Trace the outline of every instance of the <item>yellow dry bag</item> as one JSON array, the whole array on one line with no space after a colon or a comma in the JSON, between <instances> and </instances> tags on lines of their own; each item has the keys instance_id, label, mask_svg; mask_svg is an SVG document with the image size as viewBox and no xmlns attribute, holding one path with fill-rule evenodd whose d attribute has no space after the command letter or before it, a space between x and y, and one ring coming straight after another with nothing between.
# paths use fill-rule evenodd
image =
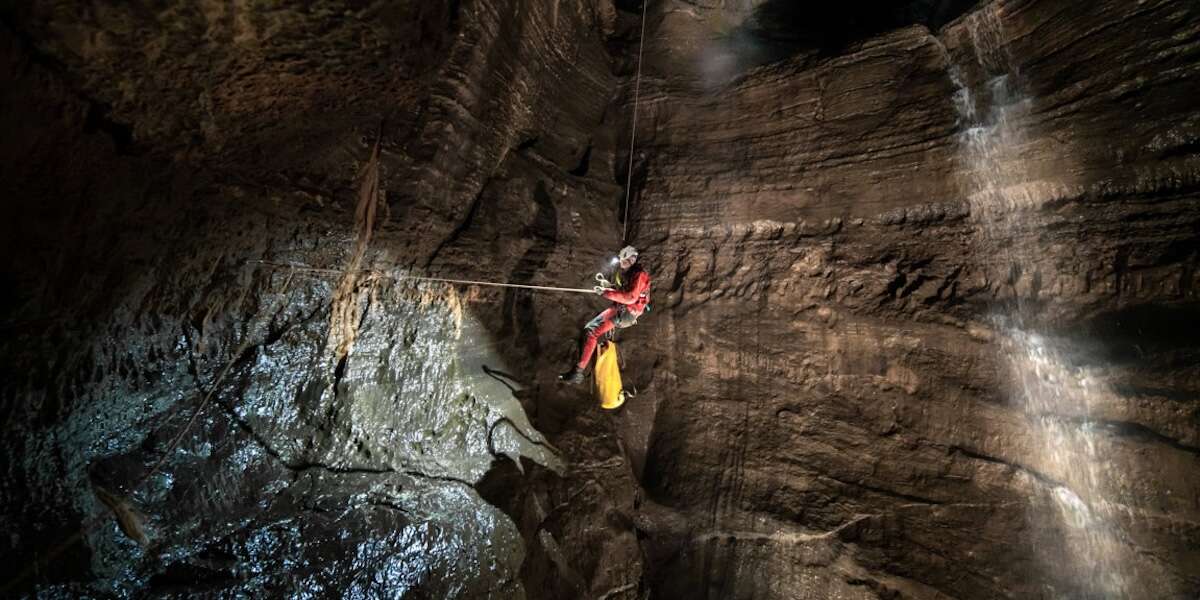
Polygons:
<instances>
[{"instance_id":1,"label":"yellow dry bag","mask_svg":"<svg viewBox=\"0 0 1200 600\"><path fill-rule=\"evenodd\" d=\"M615 409L621 406L627 398L622 386L618 362L617 345L610 341L599 350L594 371L594 377L596 392L603 409Z\"/></svg>"}]
</instances>

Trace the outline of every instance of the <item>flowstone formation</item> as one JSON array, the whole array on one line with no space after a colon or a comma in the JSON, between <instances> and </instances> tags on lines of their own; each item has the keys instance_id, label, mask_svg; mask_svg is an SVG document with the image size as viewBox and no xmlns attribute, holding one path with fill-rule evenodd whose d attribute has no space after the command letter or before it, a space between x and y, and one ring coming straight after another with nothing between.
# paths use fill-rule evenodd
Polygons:
<instances>
[{"instance_id":1,"label":"flowstone formation","mask_svg":"<svg viewBox=\"0 0 1200 600\"><path fill-rule=\"evenodd\" d=\"M1200 585L1200 345L1190 324L1200 321L1200 5L1182 0L849 1L821 7L792 2L468 0L289 4L168 2L151 7L104 0L85 5L43 1L0 7L3 222L0 315L2 485L1 594L29 597L784 598L792 599L1197 598ZM586 288L627 232L654 279L651 311L621 335L624 381L639 393L617 412L601 411L587 389L559 384L583 324L606 304L592 296L413 281L411 275Z\"/></svg>"}]
</instances>

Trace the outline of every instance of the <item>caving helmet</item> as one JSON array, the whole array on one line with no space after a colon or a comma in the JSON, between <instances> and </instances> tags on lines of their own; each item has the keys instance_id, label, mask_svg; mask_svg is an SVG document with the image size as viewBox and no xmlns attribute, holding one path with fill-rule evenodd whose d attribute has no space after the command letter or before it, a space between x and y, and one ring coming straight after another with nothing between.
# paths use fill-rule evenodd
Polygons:
<instances>
[{"instance_id":1,"label":"caving helmet","mask_svg":"<svg viewBox=\"0 0 1200 600\"><path fill-rule=\"evenodd\" d=\"M638 258L638 250L632 246L626 246L620 250L617 257L620 264L623 268L627 268L633 264Z\"/></svg>"}]
</instances>

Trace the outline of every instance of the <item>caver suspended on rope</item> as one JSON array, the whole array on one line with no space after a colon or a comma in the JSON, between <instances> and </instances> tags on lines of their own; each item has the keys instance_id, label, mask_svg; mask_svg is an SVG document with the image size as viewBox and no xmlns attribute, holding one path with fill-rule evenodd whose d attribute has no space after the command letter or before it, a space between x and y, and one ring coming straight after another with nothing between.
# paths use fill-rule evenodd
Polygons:
<instances>
[{"instance_id":1,"label":"caver suspended on rope","mask_svg":"<svg viewBox=\"0 0 1200 600\"><path fill-rule=\"evenodd\" d=\"M601 274L596 277L602 284L596 287L596 291L612 302L611 306L600 313L585 325L579 359L571 369L560 376L564 381L577 384L581 382L594 352L603 336L616 328L626 328L634 325L649 306L651 278L638 261L638 252L633 246L625 246L617 256L617 268L613 274L613 281L609 282ZM615 344L612 351L615 354Z\"/></svg>"}]
</instances>

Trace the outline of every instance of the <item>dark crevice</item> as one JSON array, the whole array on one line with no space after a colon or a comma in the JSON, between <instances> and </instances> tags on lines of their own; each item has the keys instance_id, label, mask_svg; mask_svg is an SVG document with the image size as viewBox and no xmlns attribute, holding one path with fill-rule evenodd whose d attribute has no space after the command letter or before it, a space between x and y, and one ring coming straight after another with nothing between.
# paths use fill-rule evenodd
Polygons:
<instances>
[{"instance_id":1,"label":"dark crevice","mask_svg":"<svg viewBox=\"0 0 1200 600\"><path fill-rule=\"evenodd\" d=\"M229 569L215 569L207 566L194 564L190 562L180 561L169 565L161 572L154 575L147 582L148 589L158 594L179 594L183 596L190 596L203 591L219 591L223 585L237 579Z\"/></svg>"},{"instance_id":2,"label":"dark crevice","mask_svg":"<svg viewBox=\"0 0 1200 600\"><path fill-rule=\"evenodd\" d=\"M593 147L590 143L585 149L577 166L568 172L570 174L577 177L583 177L588 174Z\"/></svg>"},{"instance_id":3,"label":"dark crevice","mask_svg":"<svg viewBox=\"0 0 1200 600\"><path fill-rule=\"evenodd\" d=\"M340 384L345 375L348 362L348 354L342 356L338 361L334 373L334 382L333 387L336 391L340 386Z\"/></svg>"},{"instance_id":4,"label":"dark crevice","mask_svg":"<svg viewBox=\"0 0 1200 600\"><path fill-rule=\"evenodd\" d=\"M534 241L532 245L525 251L507 277L510 282L521 284L531 283L535 274L542 272L547 266L549 258L557 247L558 235L558 212L545 182L539 180L535 187L532 200L537 208L532 220L523 230L524 238ZM538 356L541 352L539 326L532 295L526 290L505 289L502 311L506 318L497 335L501 340L516 335L516 343L523 347L527 356Z\"/></svg>"},{"instance_id":5,"label":"dark crevice","mask_svg":"<svg viewBox=\"0 0 1200 600\"><path fill-rule=\"evenodd\" d=\"M630 165L628 156L617 164L614 172L616 184L622 188L623 192L616 197L617 204L618 223L626 224L631 213L635 212L640 200L641 191L645 188L647 169L646 152L640 151L636 153L634 163ZM628 178L630 166L632 169L632 177ZM631 238L637 238L635 233Z\"/></svg>"},{"instance_id":6,"label":"dark crevice","mask_svg":"<svg viewBox=\"0 0 1200 600\"><path fill-rule=\"evenodd\" d=\"M137 156L145 153L145 149L135 144L133 126L113 120L109 117L111 106L81 93L76 93L76 97L87 106L83 128L84 134L104 133L112 139L117 154L125 156ZM68 66L55 57L41 50L27 32L15 26L14 17L6 10L0 8L0 27L13 37L31 63L46 70L63 79L70 79Z\"/></svg>"},{"instance_id":7,"label":"dark crevice","mask_svg":"<svg viewBox=\"0 0 1200 600\"><path fill-rule=\"evenodd\" d=\"M106 134L112 139L117 155L134 156L144 153L136 145L134 139L134 130L132 126L112 120L109 116L111 107L97 101L84 98L88 108L86 113L83 131L88 134L99 132Z\"/></svg>"},{"instance_id":8,"label":"dark crevice","mask_svg":"<svg viewBox=\"0 0 1200 600\"><path fill-rule=\"evenodd\" d=\"M0 26L17 41L23 51L30 59L33 64L40 66L55 74L62 76L68 73L67 66L57 58L39 49L32 36L16 25L17 18L12 14L9 7L0 5Z\"/></svg>"},{"instance_id":9,"label":"dark crevice","mask_svg":"<svg viewBox=\"0 0 1200 600\"><path fill-rule=\"evenodd\" d=\"M1117 436L1145 443L1160 444L1190 454L1200 457L1200 447L1188 445L1168 436L1158 432L1143 424L1123 421L1080 419L1063 419L1064 422L1074 423L1079 426L1090 425L1096 425Z\"/></svg>"},{"instance_id":10,"label":"dark crevice","mask_svg":"<svg viewBox=\"0 0 1200 600\"><path fill-rule=\"evenodd\" d=\"M1136 364L1144 362L1146 356L1166 352L1186 352L1200 350L1200 340L1196 336L1193 328L1180 326L1181 323L1195 323L1200 317L1200 303L1190 303L1175 305L1136 305L1092 316L1080 323L1071 324L1072 328L1087 338L1095 341L1091 345L1094 350L1080 357L1085 360L1118 364L1127 363ZM1123 273L1125 265L1121 263L1119 273Z\"/></svg>"},{"instance_id":11,"label":"dark crevice","mask_svg":"<svg viewBox=\"0 0 1200 600\"><path fill-rule=\"evenodd\" d=\"M1129 397L1136 397L1140 396L1156 398L1187 405L1195 401L1197 393L1188 389L1175 389L1163 387L1129 384L1115 384L1111 386L1113 391L1122 396ZM1200 352L1195 356L1190 358L1192 365L1200 361Z\"/></svg>"},{"instance_id":12,"label":"dark crevice","mask_svg":"<svg viewBox=\"0 0 1200 600\"><path fill-rule=\"evenodd\" d=\"M525 152L532 149L539 143L539 136L533 136L522 141L515 147L515 151L519 153Z\"/></svg>"},{"instance_id":13,"label":"dark crevice","mask_svg":"<svg viewBox=\"0 0 1200 600\"><path fill-rule=\"evenodd\" d=\"M957 453L970 458L1008 467L1012 469L1021 471L1050 487L1069 487L1064 484L1047 476L1042 473L1029 468L1023 465L1000 458L983 454L957 446L950 446L949 451L953 454Z\"/></svg>"},{"instance_id":14,"label":"dark crevice","mask_svg":"<svg viewBox=\"0 0 1200 600\"><path fill-rule=\"evenodd\" d=\"M474 198L466 214L463 219L448 236L437 246L424 265L424 270L429 272L429 270L443 250L457 241L470 227L475 219L483 199L488 187L489 182L485 182L478 193Z\"/></svg>"},{"instance_id":15,"label":"dark crevice","mask_svg":"<svg viewBox=\"0 0 1200 600\"><path fill-rule=\"evenodd\" d=\"M451 32L457 31L459 26L461 15L461 0L450 0L448 6L448 27Z\"/></svg>"},{"instance_id":16,"label":"dark crevice","mask_svg":"<svg viewBox=\"0 0 1200 600\"><path fill-rule=\"evenodd\" d=\"M898 273L888 284L883 294L885 301L896 297L899 291L908 283L907 276L903 273Z\"/></svg>"},{"instance_id":17,"label":"dark crevice","mask_svg":"<svg viewBox=\"0 0 1200 600\"><path fill-rule=\"evenodd\" d=\"M899 296L903 298L908 296L921 287L926 282L930 281L930 278L924 275L917 275L912 281L901 290Z\"/></svg>"},{"instance_id":18,"label":"dark crevice","mask_svg":"<svg viewBox=\"0 0 1200 600\"><path fill-rule=\"evenodd\" d=\"M1159 154L1159 159L1164 160L1172 158L1188 157L1200 154L1200 139L1191 140L1191 141L1169 147Z\"/></svg>"}]
</instances>

